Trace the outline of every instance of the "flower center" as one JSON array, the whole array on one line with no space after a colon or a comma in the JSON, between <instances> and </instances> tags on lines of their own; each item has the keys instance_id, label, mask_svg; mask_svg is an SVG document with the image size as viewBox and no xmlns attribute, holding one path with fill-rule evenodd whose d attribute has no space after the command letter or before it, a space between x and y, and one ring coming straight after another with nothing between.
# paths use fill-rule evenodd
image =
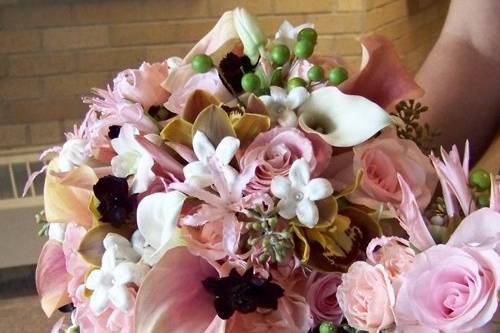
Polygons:
<instances>
[{"instance_id":1,"label":"flower center","mask_svg":"<svg viewBox=\"0 0 500 333\"><path fill-rule=\"evenodd\" d=\"M296 191L294 195L295 196L293 196L296 201L302 201L304 197L304 194L300 191Z\"/></svg>"}]
</instances>

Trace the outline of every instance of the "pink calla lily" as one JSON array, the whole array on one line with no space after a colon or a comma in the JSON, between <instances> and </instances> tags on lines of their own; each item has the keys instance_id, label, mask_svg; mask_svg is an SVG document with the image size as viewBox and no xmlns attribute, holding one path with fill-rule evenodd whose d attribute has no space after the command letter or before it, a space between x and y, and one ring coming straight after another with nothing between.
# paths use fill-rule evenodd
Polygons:
<instances>
[{"instance_id":1,"label":"pink calla lily","mask_svg":"<svg viewBox=\"0 0 500 333\"><path fill-rule=\"evenodd\" d=\"M70 278L66 268L66 260L62 244L53 240L48 240L45 244L41 251L36 270L36 288L41 301L41 305L44 312L49 317L60 307L71 302L67 289Z\"/></svg>"}]
</instances>

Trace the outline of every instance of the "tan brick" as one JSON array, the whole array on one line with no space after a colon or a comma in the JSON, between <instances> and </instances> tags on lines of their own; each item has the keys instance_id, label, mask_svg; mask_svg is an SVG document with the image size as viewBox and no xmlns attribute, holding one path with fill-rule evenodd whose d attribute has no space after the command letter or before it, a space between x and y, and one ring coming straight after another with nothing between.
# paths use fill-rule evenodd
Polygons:
<instances>
[{"instance_id":1,"label":"tan brick","mask_svg":"<svg viewBox=\"0 0 500 333\"><path fill-rule=\"evenodd\" d=\"M44 91L47 96L57 96L80 95L89 95L92 87L105 87L110 80L110 75L107 73L76 73L74 74L52 76L44 78Z\"/></svg>"},{"instance_id":2,"label":"tan brick","mask_svg":"<svg viewBox=\"0 0 500 333\"><path fill-rule=\"evenodd\" d=\"M361 58L360 56L346 56L348 57L343 57L343 60L346 61L347 65L351 68L356 69L360 68Z\"/></svg>"},{"instance_id":3,"label":"tan brick","mask_svg":"<svg viewBox=\"0 0 500 333\"><path fill-rule=\"evenodd\" d=\"M0 80L0 100L8 100L28 98L35 98L41 95L41 89L39 79L35 78L11 78Z\"/></svg>"},{"instance_id":4,"label":"tan brick","mask_svg":"<svg viewBox=\"0 0 500 333\"><path fill-rule=\"evenodd\" d=\"M347 14L323 15L317 15L308 17L308 22L314 23L319 35L324 34L351 33L363 32L363 22L364 14L358 13L345 13Z\"/></svg>"},{"instance_id":5,"label":"tan brick","mask_svg":"<svg viewBox=\"0 0 500 333\"><path fill-rule=\"evenodd\" d=\"M374 31L378 34L384 35L386 37L392 40L395 40L411 33L413 28L412 23L406 18L402 18L378 28Z\"/></svg>"},{"instance_id":6,"label":"tan brick","mask_svg":"<svg viewBox=\"0 0 500 333\"><path fill-rule=\"evenodd\" d=\"M98 47L108 45L108 28L105 26L90 26L86 27L78 27L56 28L43 31L43 44L46 49L51 50L63 50Z\"/></svg>"},{"instance_id":7,"label":"tan brick","mask_svg":"<svg viewBox=\"0 0 500 333\"><path fill-rule=\"evenodd\" d=\"M75 56L71 53L60 53L40 54L17 55L9 56L9 72L11 76L30 76L54 74L67 73L75 70Z\"/></svg>"},{"instance_id":8,"label":"tan brick","mask_svg":"<svg viewBox=\"0 0 500 333\"><path fill-rule=\"evenodd\" d=\"M406 1L404 0L367 0L367 9L370 9L380 7L392 2L402 1ZM411 0L409 1L413 1L415 0Z\"/></svg>"},{"instance_id":9,"label":"tan brick","mask_svg":"<svg viewBox=\"0 0 500 333\"><path fill-rule=\"evenodd\" d=\"M256 15L260 14L267 15L271 14L273 12L272 1L268 0L210 0L210 10L211 15L217 17L226 11L231 10L239 6L245 8L252 13Z\"/></svg>"},{"instance_id":10,"label":"tan brick","mask_svg":"<svg viewBox=\"0 0 500 333\"><path fill-rule=\"evenodd\" d=\"M144 19L149 20L153 20L164 19L168 20L182 18L191 18L206 17L209 15L208 0L191 0L187 1L157 0L148 0L143 3Z\"/></svg>"},{"instance_id":11,"label":"tan brick","mask_svg":"<svg viewBox=\"0 0 500 333\"><path fill-rule=\"evenodd\" d=\"M0 56L0 77L6 76L8 72L8 61L6 56Z\"/></svg>"},{"instance_id":12,"label":"tan brick","mask_svg":"<svg viewBox=\"0 0 500 333\"><path fill-rule=\"evenodd\" d=\"M270 37L274 36L274 34L278 31L279 27L285 20L289 21L293 25L299 25L306 22L305 15L285 15L281 16L277 15L259 17L259 21L264 32Z\"/></svg>"},{"instance_id":13,"label":"tan brick","mask_svg":"<svg viewBox=\"0 0 500 333\"><path fill-rule=\"evenodd\" d=\"M24 123L44 121L48 119L55 120L60 120L68 118L73 118L82 117L88 108L81 100L79 96L58 97L58 96L41 99L29 99L6 102L6 106L0 109L0 119L6 123Z\"/></svg>"},{"instance_id":14,"label":"tan brick","mask_svg":"<svg viewBox=\"0 0 500 333\"><path fill-rule=\"evenodd\" d=\"M143 20L144 11L143 9L145 6L143 2L139 1L130 1L123 0L119 1L84 1L75 3L73 8L75 20L79 24L113 23L124 22L134 22Z\"/></svg>"},{"instance_id":15,"label":"tan brick","mask_svg":"<svg viewBox=\"0 0 500 333\"><path fill-rule=\"evenodd\" d=\"M213 18L208 20L182 21L151 23L143 23L111 26L109 31L110 35L110 43L114 46L123 46L142 45L155 44L172 43L193 42L198 40L202 37L212 28L216 21Z\"/></svg>"},{"instance_id":16,"label":"tan brick","mask_svg":"<svg viewBox=\"0 0 500 333\"><path fill-rule=\"evenodd\" d=\"M4 27L9 28L29 28L54 26L69 25L73 23L73 19L71 13L71 6L59 3L54 5L49 4L8 6L2 12L0 20Z\"/></svg>"},{"instance_id":17,"label":"tan brick","mask_svg":"<svg viewBox=\"0 0 500 333\"><path fill-rule=\"evenodd\" d=\"M407 6L405 1L396 1L385 6L374 9L368 12L366 19L365 27L366 31L371 31L379 27L403 17L406 17L408 13Z\"/></svg>"},{"instance_id":18,"label":"tan brick","mask_svg":"<svg viewBox=\"0 0 500 333\"><path fill-rule=\"evenodd\" d=\"M339 11L362 11L366 10L366 6L367 6L366 0L337 0L336 5L336 10Z\"/></svg>"},{"instance_id":19,"label":"tan brick","mask_svg":"<svg viewBox=\"0 0 500 333\"><path fill-rule=\"evenodd\" d=\"M48 121L46 122L36 123L29 125L30 140L32 144L40 145L41 144L55 144L59 143L63 141L63 133L60 121Z\"/></svg>"},{"instance_id":20,"label":"tan brick","mask_svg":"<svg viewBox=\"0 0 500 333\"><path fill-rule=\"evenodd\" d=\"M315 49L315 54L324 55L329 55L352 56L352 55L359 56L361 53L361 46L355 35L348 36L333 36L319 37L317 45Z\"/></svg>"},{"instance_id":21,"label":"tan brick","mask_svg":"<svg viewBox=\"0 0 500 333\"><path fill-rule=\"evenodd\" d=\"M180 45L170 44L172 45L158 46L154 46L146 48L146 60L149 62L161 62L165 60L169 57L176 56L183 58L189 51L193 45L191 44L186 44Z\"/></svg>"},{"instance_id":22,"label":"tan brick","mask_svg":"<svg viewBox=\"0 0 500 333\"><path fill-rule=\"evenodd\" d=\"M138 68L145 59L146 57L146 50L143 48L114 48L110 49L90 50L79 52L78 57L78 71L83 72L111 71L118 70L122 70L128 68Z\"/></svg>"},{"instance_id":23,"label":"tan brick","mask_svg":"<svg viewBox=\"0 0 500 333\"><path fill-rule=\"evenodd\" d=\"M5 30L0 32L0 53L16 53L20 52L33 51L37 50L41 48L41 40L39 32L35 30Z\"/></svg>"},{"instance_id":24,"label":"tan brick","mask_svg":"<svg viewBox=\"0 0 500 333\"><path fill-rule=\"evenodd\" d=\"M296 0L275 0L275 13L310 13L327 12L331 12L333 8L333 4L332 0L316 0L312 1Z\"/></svg>"},{"instance_id":25,"label":"tan brick","mask_svg":"<svg viewBox=\"0 0 500 333\"><path fill-rule=\"evenodd\" d=\"M4 125L0 127L0 147L6 148L7 147L12 147L25 145L27 143L26 136L26 125Z\"/></svg>"}]
</instances>

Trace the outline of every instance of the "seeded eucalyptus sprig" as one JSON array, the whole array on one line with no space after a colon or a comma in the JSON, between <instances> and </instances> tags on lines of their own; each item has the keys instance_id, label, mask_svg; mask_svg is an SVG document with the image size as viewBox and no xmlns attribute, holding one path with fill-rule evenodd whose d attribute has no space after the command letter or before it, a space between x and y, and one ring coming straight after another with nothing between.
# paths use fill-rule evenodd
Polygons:
<instances>
[{"instance_id":1,"label":"seeded eucalyptus sprig","mask_svg":"<svg viewBox=\"0 0 500 333\"><path fill-rule=\"evenodd\" d=\"M431 129L427 123L421 124L419 121L421 114L429 110L428 106L424 106L420 103L413 100L406 101L402 101L395 106L396 110L393 114L402 120L405 125L397 128L397 133L400 138L412 140L426 153L430 153L435 147L433 141L440 133L436 130Z\"/></svg>"},{"instance_id":2,"label":"seeded eucalyptus sprig","mask_svg":"<svg viewBox=\"0 0 500 333\"><path fill-rule=\"evenodd\" d=\"M35 215L35 221L39 227L38 234L40 236L46 236L48 235L48 231L49 225L47 220L46 219L45 212L46 211L42 210L40 212Z\"/></svg>"}]
</instances>

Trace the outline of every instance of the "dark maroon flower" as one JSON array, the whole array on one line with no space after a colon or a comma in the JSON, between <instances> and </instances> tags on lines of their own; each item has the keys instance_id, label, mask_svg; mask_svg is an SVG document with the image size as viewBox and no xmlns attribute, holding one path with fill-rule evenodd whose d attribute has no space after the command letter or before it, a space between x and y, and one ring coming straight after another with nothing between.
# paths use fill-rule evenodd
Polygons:
<instances>
[{"instance_id":1,"label":"dark maroon flower","mask_svg":"<svg viewBox=\"0 0 500 333\"><path fill-rule=\"evenodd\" d=\"M215 278L211 277L202 281L203 285L208 292L215 295L214 306L218 316L222 319L227 320L237 311L244 314L253 312L260 308L276 310L278 305L278 299L283 296L284 290L277 284L271 282L271 277L266 279L253 275L252 269L247 270L243 276L240 276L236 269L233 268L228 276L223 278Z\"/></svg>"},{"instance_id":2,"label":"dark maroon flower","mask_svg":"<svg viewBox=\"0 0 500 333\"><path fill-rule=\"evenodd\" d=\"M244 91L241 86L241 80L244 74L253 71L254 67L251 63L250 59L246 56L240 57L235 54L231 52L226 55L219 63L220 75L222 76L222 80L221 80L228 90L238 94Z\"/></svg>"},{"instance_id":3,"label":"dark maroon flower","mask_svg":"<svg viewBox=\"0 0 500 333\"><path fill-rule=\"evenodd\" d=\"M95 195L99 201L97 209L101 215L100 221L107 223L110 223L117 228L131 220L135 206L136 200L136 196L129 196L129 188L126 178L121 178L110 175L99 179L93 188Z\"/></svg>"},{"instance_id":4,"label":"dark maroon flower","mask_svg":"<svg viewBox=\"0 0 500 333\"><path fill-rule=\"evenodd\" d=\"M114 139L118 137L121 129L121 126L117 125L113 125L108 128L108 136L110 139Z\"/></svg>"}]
</instances>

